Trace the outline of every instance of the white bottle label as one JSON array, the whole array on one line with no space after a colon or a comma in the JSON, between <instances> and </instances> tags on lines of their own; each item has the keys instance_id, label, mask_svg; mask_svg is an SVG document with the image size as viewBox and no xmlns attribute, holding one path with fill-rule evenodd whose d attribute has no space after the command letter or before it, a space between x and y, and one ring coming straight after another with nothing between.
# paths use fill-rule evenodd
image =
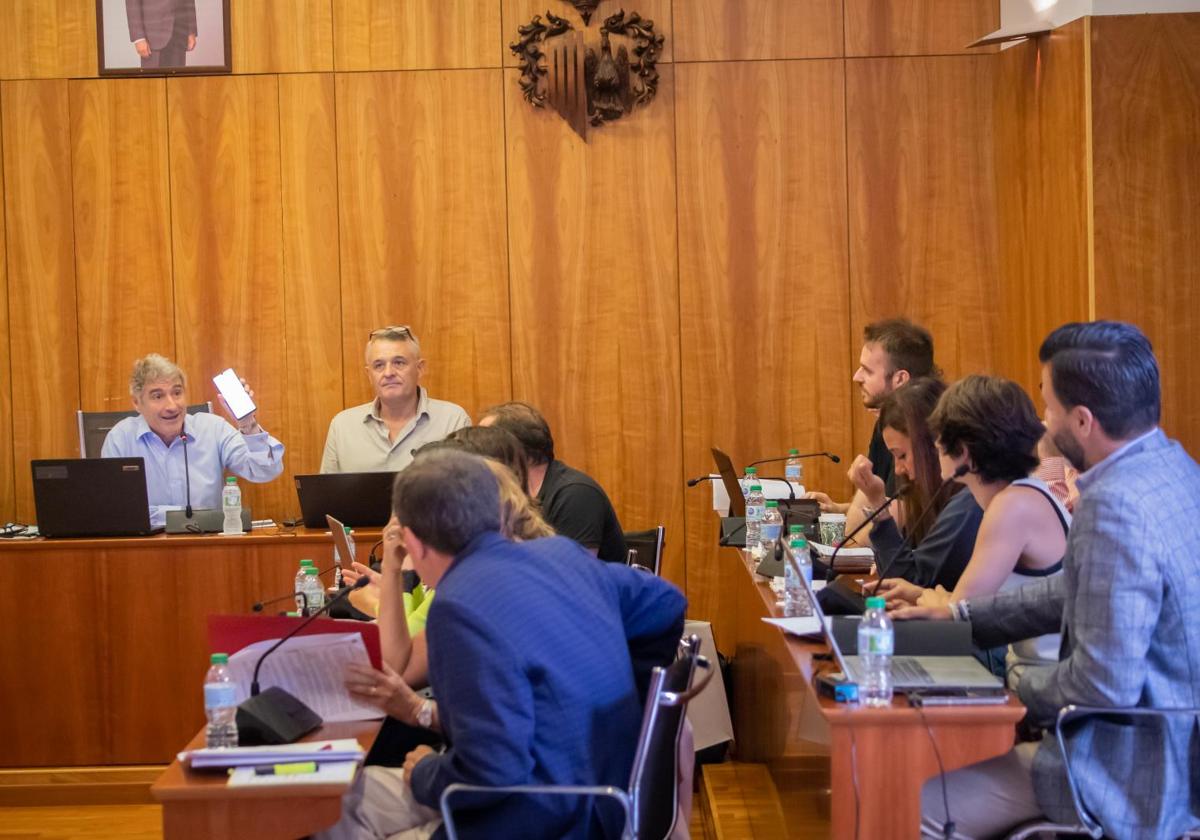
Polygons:
<instances>
[{"instance_id":1,"label":"white bottle label","mask_svg":"<svg viewBox=\"0 0 1200 840\"><path fill-rule=\"evenodd\" d=\"M204 687L205 709L212 709L230 707L236 705L236 691L234 683L207 683Z\"/></svg>"},{"instance_id":2,"label":"white bottle label","mask_svg":"<svg viewBox=\"0 0 1200 840\"><path fill-rule=\"evenodd\" d=\"M889 655L893 654L894 640L893 634L880 629L871 629L861 628L858 633L859 649L859 655L869 654L884 654Z\"/></svg>"},{"instance_id":3,"label":"white bottle label","mask_svg":"<svg viewBox=\"0 0 1200 840\"><path fill-rule=\"evenodd\" d=\"M779 539L782 528L781 524L764 522L762 525L761 536L763 540L776 541Z\"/></svg>"},{"instance_id":4,"label":"white bottle label","mask_svg":"<svg viewBox=\"0 0 1200 840\"><path fill-rule=\"evenodd\" d=\"M785 478L790 482L800 482L801 472L801 467L798 465L790 465L785 468Z\"/></svg>"}]
</instances>

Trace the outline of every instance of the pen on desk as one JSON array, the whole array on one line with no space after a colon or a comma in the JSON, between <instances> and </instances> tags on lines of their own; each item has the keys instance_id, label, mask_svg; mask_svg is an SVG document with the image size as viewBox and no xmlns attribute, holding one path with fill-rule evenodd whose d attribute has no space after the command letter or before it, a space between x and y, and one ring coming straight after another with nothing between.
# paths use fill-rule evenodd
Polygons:
<instances>
[{"instance_id":1,"label":"pen on desk","mask_svg":"<svg viewBox=\"0 0 1200 840\"><path fill-rule=\"evenodd\" d=\"M319 768L319 763L314 761L302 762L261 766L254 767L256 776L289 775L307 774L316 772Z\"/></svg>"}]
</instances>

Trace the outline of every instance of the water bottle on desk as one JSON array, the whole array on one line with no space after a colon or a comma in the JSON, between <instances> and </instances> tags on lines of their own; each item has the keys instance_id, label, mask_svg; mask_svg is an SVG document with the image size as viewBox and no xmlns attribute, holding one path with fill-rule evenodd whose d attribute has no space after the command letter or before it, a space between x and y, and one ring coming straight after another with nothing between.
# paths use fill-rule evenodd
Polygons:
<instances>
[{"instance_id":1,"label":"water bottle on desk","mask_svg":"<svg viewBox=\"0 0 1200 840\"><path fill-rule=\"evenodd\" d=\"M745 549L750 557L757 555L760 550L762 520L765 510L764 497L761 486L757 483L753 483L750 487L746 500L745 535Z\"/></svg>"},{"instance_id":2,"label":"water bottle on desk","mask_svg":"<svg viewBox=\"0 0 1200 840\"><path fill-rule=\"evenodd\" d=\"M222 506L224 514L223 528L222 533L226 535L236 535L244 533L242 526L242 501L241 492L235 477L230 476L225 479L225 485L222 492Z\"/></svg>"},{"instance_id":3,"label":"water bottle on desk","mask_svg":"<svg viewBox=\"0 0 1200 840\"><path fill-rule=\"evenodd\" d=\"M211 666L206 675L204 685L204 699L207 722L206 731L206 748L238 747L236 688L228 669L228 655L224 653L213 653L210 659Z\"/></svg>"},{"instance_id":4,"label":"water bottle on desk","mask_svg":"<svg viewBox=\"0 0 1200 840\"><path fill-rule=\"evenodd\" d=\"M746 467L745 474L739 481L744 499L749 497L752 485L758 484L757 467Z\"/></svg>"},{"instance_id":5,"label":"water bottle on desk","mask_svg":"<svg viewBox=\"0 0 1200 840\"><path fill-rule=\"evenodd\" d=\"M324 605L324 591L318 575L318 570L312 566L305 568L305 583L304 587L306 615L312 615L321 609Z\"/></svg>"},{"instance_id":6,"label":"water bottle on desk","mask_svg":"<svg viewBox=\"0 0 1200 840\"><path fill-rule=\"evenodd\" d=\"M894 646L893 624L886 614L885 598L874 596L866 599L866 609L857 632L858 654L861 676L858 691L861 704L873 707L887 706L891 704L893 693L891 662Z\"/></svg>"},{"instance_id":7,"label":"water bottle on desk","mask_svg":"<svg viewBox=\"0 0 1200 840\"><path fill-rule=\"evenodd\" d=\"M811 586L812 578L812 565L807 542L799 530L800 526L791 526L798 531L793 532L790 543L791 552L796 562L795 567L789 562L785 562L785 598L784 603L785 615L793 618L813 615L813 607L808 597L807 590L800 578L802 574Z\"/></svg>"},{"instance_id":8,"label":"water bottle on desk","mask_svg":"<svg viewBox=\"0 0 1200 840\"><path fill-rule=\"evenodd\" d=\"M312 560L307 558L299 560L299 569L295 577L294 587L295 601L298 610L303 611L306 607L307 603L306 598L306 577L305 570L310 567L315 568Z\"/></svg>"},{"instance_id":9,"label":"water bottle on desk","mask_svg":"<svg viewBox=\"0 0 1200 840\"><path fill-rule=\"evenodd\" d=\"M778 507L779 503L775 500L765 501L765 509L760 530L761 554L765 557L772 557L776 547L779 543L782 536L783 521Z\"/></svg>"},{"instance_id":10,"label":"water bottle on desk","mask_svg":"<svg viewBox=\"0 0 1200 840\"><path fill-rule=\"evenodd\" d=\"M789 449L789 456L785 465L785 479L790 483L803 486L803 465L799 455L799 450L795 448Z\"/></svg>"}]
</instances>

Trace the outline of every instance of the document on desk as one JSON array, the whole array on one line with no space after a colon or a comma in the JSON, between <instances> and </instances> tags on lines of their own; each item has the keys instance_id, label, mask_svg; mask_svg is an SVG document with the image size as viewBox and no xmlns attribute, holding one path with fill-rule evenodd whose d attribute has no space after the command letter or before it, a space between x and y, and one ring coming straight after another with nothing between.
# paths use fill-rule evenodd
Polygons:
<instances>
[{"instance_id":1,"label":"document on desk","mask_svg":"<svg viewBox=\"0 0 1200 840\"><path fill-rule=\"evenodd\" d=\"M789 634L805 637L816 638L823 637L820 619L816 616L804 616L783 618L765 617L761 620L765 622L779 627ZM825 626L827 632L832 624L831 618L826 617Z\"/></svg>"},{"instance_id":2,"label":"document on desk","mask_svg":"<svg viewBox=\"0 0 1200 840\"><path fill-rule=\"evenodd\" d=\"M327 723L377 719L385 716L379 708L357 700L350 695L344 683L347 666L353 663L370 667L370 660L361 635L357 633L304 635L291 638L264 661L259 675L259 687L279 686L305 703ZM267 639L247 646L230 657L228 667L237 686L237 703L247 700L255 666L261 655L278 640Z\"/></svg>"},{"instance_id":3,"label":"document on desk","mask_svg":"<svg viewBox=\"0 0 1200 840\"><path fill-rule=\"evenodd\" d=\"M298 762L316 762L320 763L343 762L356 763L364 758L364 750L355 738L320 741L304 741L291 744L227 748L204 748L180 752L177 756L180 762L195 769L262 766L278 764L294 764Z\"/></svg>"},{"instance_id":4,"label":"document on desk","mask_svg":"<svg viewBox=\"0 0 1200 840\"><path fill-rule=\"evenodd\" d=\"M821 557L826 558L831 557L836 550L838 560L848 560L852 558L863 559L869 560L874 558L874 551L869 547L852 547L848 546L838 550L833 546L820 543L811 540L809 544L811 548L816 550Z\"/></svg>"},{"instance_id":5,"label":"document on desk","mask_svg":"<svg viewBox=\"0 0 1200 840\"><path fill-rule=\"evenodd\" d=\"M260 774L255 767L238 767L230 771L228 787L256 787L312 785L350 784L353 780L359 761L335 761L331 762L319 762L314 772Z\"/></svg>"}]
</instances>

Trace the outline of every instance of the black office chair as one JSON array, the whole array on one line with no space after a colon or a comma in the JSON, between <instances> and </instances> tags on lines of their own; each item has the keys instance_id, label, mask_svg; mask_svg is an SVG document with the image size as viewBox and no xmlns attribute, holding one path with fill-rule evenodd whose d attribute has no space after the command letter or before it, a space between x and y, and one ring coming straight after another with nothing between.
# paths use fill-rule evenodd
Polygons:
<instances>
[{"instance_id":1,"label":"black office chair","mask_svg":"<svg viewBox=\"0 0 1200 840\"><path fill-rule=\"evenodd\" d=\"M642 531L625 532L624 536L628 550L627 557L627 565L640 567L656 575L660 574L662 557L665 544L665 528L662 524L654 528Z\"/></svg>"},{"instance_id":2,"label":"black office chair","mask_svg":"<svg viewBox=\"0 0 1200 840\"><path fill-rule=\"evenodd\" d=\"M1098 839L1104 836L1104 830L1086 808L1080 797L1071 764L1071 755L1067 748L1067 740L1064 731L1065 725L1093 715L1113 715L1149 718L1183 718L1200 716L1200 708L1182 709L1120 708L1085 707L1069 705L1060 710L1057 720L1055 735L1064 760L1068 783L1077 817L1077 823L1057 823L1044 819L1030 821L1018 827L1007 836L1007 840L1031 840L1045 836L1080 835ZM1194 840L1200 837L1200 825L1181 836L1180 840Z\"/></svg>"},{"instance_id":3,"label":"black office chair","mask_svg":"<svg viewBox=\"0 0 1200 840\"><path fill-rule=\"evenodd\" d=\"M628 840L667 840L674 829L678 814L678 750L688 702L700 693L712 677L713 669L709 662L699 654L700 639L694 634L681 641L681 656L668 668L653 668L646 704L627 791L611 786L526 785L499 787L452 784L444 790L440 805L448 840L457 840L450 800L459 794L486 793L586 796L608 797L617 801L626 816L622 837ZM692 685L697 668L709 671L699 685Z\"/></svg>"},{"instance_id":4,"label":"black office chair","mask_svg":"<svg viewBox=\"0 0 1200 840\"><path fill-rule=\"evenodd\" d=\"M104 441L111 429L123 419L136 416L137 411L97 412L76 411L79 436L80 455L84 458L100 458ZM211 401L187 406L187 414L212 413Z\"/></svg>"}]
</instances>

